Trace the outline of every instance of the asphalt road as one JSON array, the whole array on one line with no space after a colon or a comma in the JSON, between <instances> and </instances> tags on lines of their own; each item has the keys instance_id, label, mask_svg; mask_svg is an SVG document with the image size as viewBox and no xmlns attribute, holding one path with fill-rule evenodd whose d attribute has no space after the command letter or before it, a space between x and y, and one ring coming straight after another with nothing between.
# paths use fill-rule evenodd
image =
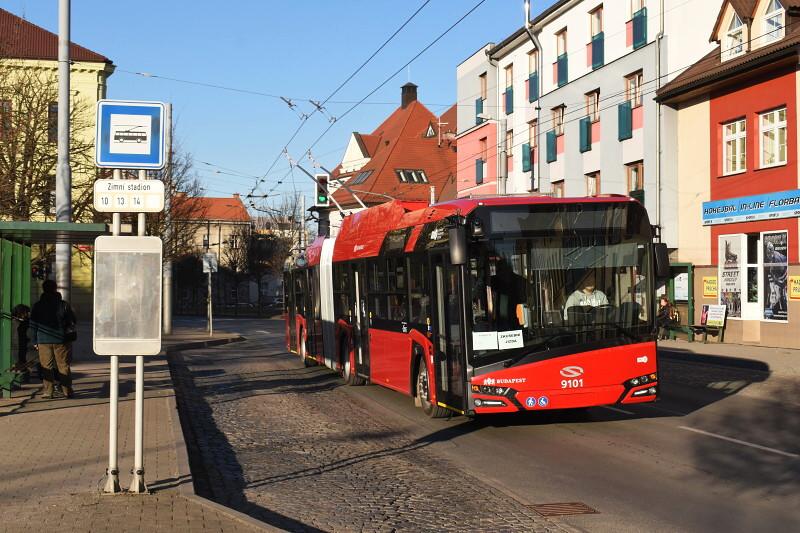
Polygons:
<instances>
[{"instance_id":1,"label":"asphalt road","mask_svg":"<svg viewBox=\"0 0 800 533\"><path fill-rule=\"evenodd\" d=\"M347 387L327 370L315 369L314 379L331 383L340 404L344 397L397 434L427 444L425 452L441 458L450 470L460 470L525 508L535 504L581 502L598 512L560 517L554 520L568 529L591 531L800 531L800 413L797 388L774 390L774 402L756 398L740 393L769 378L760 372L662 360L661 370L663 398L658 404L589 409L583 412L553 412L479 418L428 419L407 397L377 386ZM275 354L283 342L283 323L277 320L220 320L218 328L241 333L248 338L248 360L256 359L260 346L270 350L270 364L290 371L303 368L296 356ZM230 410L251 408L240 397L226 404L226 415L211 409L214 422L227 438L245 479L253 457L242 460L225 417L234 418ZM242 372L227 355L241 349L232 345L205 352L201 368L218 374ZM267 421L254 432L271 431ZM192 357L189 353L186 358L191 372Z\"/></svg>"}]
</instances>

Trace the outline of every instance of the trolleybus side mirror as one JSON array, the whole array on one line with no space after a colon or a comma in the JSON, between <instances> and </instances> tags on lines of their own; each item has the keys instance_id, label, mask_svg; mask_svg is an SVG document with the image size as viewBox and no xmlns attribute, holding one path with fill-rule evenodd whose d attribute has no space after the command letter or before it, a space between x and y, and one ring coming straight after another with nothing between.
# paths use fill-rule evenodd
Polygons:
<instances>
[{"instance_id":1,"label":"trolleybus side mirror","mask_svg":"<svg viewBox=\"0 0 800 533\"><path fill-rule=\"evenodd\" d=\"M465 227L460 225L449 229L449 239L450 261L452 265L462 265L466 263L467 252L466 235Z\"/></svg>"},{"instance_id":2,"label":"trolleybus side mirror","mask_svg":"<svg viewBox=\"0 0 800 533\"><path fill-rule=\"evenodd\" d=\"M670 274L670 268L668 251L666 243L654 243L654 251L656 275L659 278L668 278Z\"/></svg>"}]
</instances>

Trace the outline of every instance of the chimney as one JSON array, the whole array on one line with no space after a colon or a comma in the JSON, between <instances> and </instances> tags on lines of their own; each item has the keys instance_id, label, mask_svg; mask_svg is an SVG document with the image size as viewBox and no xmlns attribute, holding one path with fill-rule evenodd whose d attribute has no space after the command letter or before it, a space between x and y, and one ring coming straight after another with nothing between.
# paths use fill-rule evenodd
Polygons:
<instances>
[{"instance_id":1,"label":"chimney","mask_svg":"<svg viewBox=\"0 0 800 533\"><path fill-rule=\"evenodd\" d=\"M410 82L409 82L401 87L401 107L404 109L413 102L417 100L417 88L418 86Z\"/></svg>"},{"instance_id":2,"label":"chimney","mask_svg":"<svg viewBox=\"0 0 800 533\"><path fill-rule=\"evenodd\" d=\"M240 198L240 194L238 193L233 193L232 197L237 199Z\"/></svg>"}]
</instances>

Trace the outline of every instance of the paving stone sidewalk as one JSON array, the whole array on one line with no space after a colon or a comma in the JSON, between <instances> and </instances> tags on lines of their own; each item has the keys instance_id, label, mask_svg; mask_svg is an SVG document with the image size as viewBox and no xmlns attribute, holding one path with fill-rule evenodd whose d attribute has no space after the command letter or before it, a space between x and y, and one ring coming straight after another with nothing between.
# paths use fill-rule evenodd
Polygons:
<instances>
[{"instance_id":1,"label":"paving stone sidewalk","mask_svg":"<svg viewBox=\"0 0 800 533\"><path fill-rule=\"evenodd\" d=\"M182 435L174 431L177 421L173 388L165 356L147 358L145 370L145 477L152 495L101 495L108 456L108 361L92 354L86 335L74 348L75 399L42 400L38 383L28 385L9 400L0 400L0 530L5 532L78 531L150 532L155 531L258 531L258 526L193 495L191 478L184 455ZM120 485L125 489L130 484L134 445L134 358L123 358L120 365L119 444ZM165 341L165 347L192 342L199 347L208 339L200 331L176 330L176 334ZM232 336L221 333L215 337L216 343Z\"/></svg>"},{"instance_id":2,"label":"paving stone sidewalk","mask_svg":"<svg viewBox=\"0 0 800 533\"><path fill-rule=\"evenodd\" d=\"M540 516L534 510L467 473L431 449L431 444L453 438L446 429L419 439L382 423L372 412L341 390L342 380L325 368L304 368L297 358L286 353L281 332L278 327L266 327L262 335L228 347L183 352L171 358L181 415L193 436L188 438L193 471L198 473L198 492L277 527L291 531L493 531L519 531L548 532L563 531L561 525Z\"/></svg>"}]
</instances>

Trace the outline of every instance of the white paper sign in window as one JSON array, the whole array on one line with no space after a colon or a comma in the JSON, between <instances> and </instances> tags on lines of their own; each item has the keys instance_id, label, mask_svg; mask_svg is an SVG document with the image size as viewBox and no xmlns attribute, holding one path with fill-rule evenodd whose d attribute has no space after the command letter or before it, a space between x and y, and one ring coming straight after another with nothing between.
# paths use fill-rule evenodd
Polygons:
<instances>
[{"instance_id":1,"label":"white paper sign in window","mask_svg":"<svg viewBox=\"0 0 800 533\"><path fill-rule=\"evenodd\" d=\"M520 348L524 346L522 330L515 330L511 331L498 332L497 336L498 346L499 350L507 349Z\"/></svg>"}]
</instances>

